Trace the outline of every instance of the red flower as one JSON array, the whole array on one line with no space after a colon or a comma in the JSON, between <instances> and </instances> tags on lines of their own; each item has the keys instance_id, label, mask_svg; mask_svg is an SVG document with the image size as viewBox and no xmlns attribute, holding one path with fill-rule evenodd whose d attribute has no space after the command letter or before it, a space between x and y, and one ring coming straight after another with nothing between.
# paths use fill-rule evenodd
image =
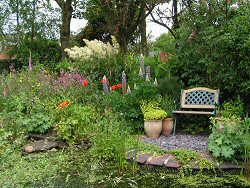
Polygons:
<instances>
[{"instance_id":1,"label":"red flower","mask_svg":"<svg viewBox=\"0 0 250 188\"><path fill-rule=\"evenodd\" d=\"M59 105L61 107L59 108L64 108L69 105L69 101L67 100L66 100Z\"/></svg>"},{"instance_id":2,"label":"red flower","mask_svg":"<svg viewBox=\"0 0 250 188\"><path fill-rule=\"evenodd\" d=\"M88 80L84 80L83 83L84 86L88 86L89 84Z\"/></svg>"},{"instance_id":3,"label":"red flower","mask_svg":"<svg viewBox=\"0 0 250 188\"><path fill-rule=\"evenodd\" d=\"M104 83L107 83L107 79L103 79L102 82L102 83L106 84Z\"/></svg>"},{"instance_id":4,"label":"red flower","mask_svg":"<svg viewBox=\"0 0 250 188\"><path fill-rule=\"evenodd\" d=\"M111 89L113 90L113 91L117 89L117 86L115 85L113 85Z\"/></svg>"},{"instance_id":5,"label":"red flower","mask_svg":"<svg viewBox=\"0 0 250 188\"><path fill-rule=\"evenodd\" d=\"M117 84L117 88L121 89L122 88L122 84Z\"/></svg>"}]
</instances>

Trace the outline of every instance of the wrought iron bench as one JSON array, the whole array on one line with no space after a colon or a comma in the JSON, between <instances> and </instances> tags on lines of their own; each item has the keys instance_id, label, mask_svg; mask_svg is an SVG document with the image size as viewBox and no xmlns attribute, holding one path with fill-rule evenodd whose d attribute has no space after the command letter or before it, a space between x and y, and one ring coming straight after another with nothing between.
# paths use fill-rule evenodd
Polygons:
<instances>
[{"instance_id":1,"label":"wrought iron bench","mask_svg":"<svg viewBox=\"0 0 250 188\"><path fill-rule=\"evenodd\" d=\"M190 89L181 91L180 105L180 109L178 110L173 111L173 114L175 114L175 119L173 135L175 135L177 120L179 118L177 118L179 114L191 114L208 115L212 115L216 116L217 112L217 108L219 103L219 90L214 90L209 88L201 87L198 87Z\"/></svg>"}]
</instances>

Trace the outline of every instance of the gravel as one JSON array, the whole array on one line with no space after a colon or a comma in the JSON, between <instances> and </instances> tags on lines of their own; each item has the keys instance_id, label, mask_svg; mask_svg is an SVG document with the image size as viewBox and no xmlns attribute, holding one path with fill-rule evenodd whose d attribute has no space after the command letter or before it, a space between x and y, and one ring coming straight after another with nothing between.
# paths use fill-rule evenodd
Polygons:
<instances>
[{"instance_id":1,"label":"gravel","mask_svg":"<svg viewBox=\"0 0 250 188\"><path fill-rule=\"evenodd\" d=\"M161 146L162 149L167 150L179 148L185 149L189 149L194 150L200 153L206 153L208 152L208 148L207 147L209 135L197 135L179 134L174 135L176 136L172 136L172 135L167 137L162 135L158 138L154 139L146 137L145 139L144 137L144 142L148 144L155 144Z\"/></svg>"}]
</instances>

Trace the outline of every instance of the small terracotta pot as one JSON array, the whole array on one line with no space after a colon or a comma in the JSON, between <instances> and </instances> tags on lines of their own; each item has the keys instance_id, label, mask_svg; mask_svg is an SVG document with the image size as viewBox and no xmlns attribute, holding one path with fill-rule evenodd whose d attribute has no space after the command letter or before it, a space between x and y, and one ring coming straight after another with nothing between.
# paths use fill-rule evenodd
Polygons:
<instances>
[{"instance_id":1,"label":"small terracotta pot","mask_svg":"<svg viewBox=\"0 0 250 188\"><path fill-rule=\"evenodd\" d=\"M162 135L167 136L171 135L172 131L173 131L173 127L174 119L172 118L165 118L164 120L163 118L162 125Z\"/></svg>"},{"instance_id":2,"label":"small terracotta pot","mask_svg":"<svg viewBox=\"0 0 250 188\"><path fill-rule=\"evenodd\" d=\"M144 123L144 129L146 133L149 138L158 138L160 136L162 129L162 120L145 120Z\"/></svg>"}]
</instances>

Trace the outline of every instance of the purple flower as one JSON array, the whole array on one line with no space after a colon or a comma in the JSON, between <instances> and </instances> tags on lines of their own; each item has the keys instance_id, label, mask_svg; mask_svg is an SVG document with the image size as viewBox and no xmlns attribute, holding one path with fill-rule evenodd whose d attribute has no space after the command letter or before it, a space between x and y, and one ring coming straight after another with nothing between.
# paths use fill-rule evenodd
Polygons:
<instances>
[{"instance_id":1,"label":"purple flower","mask_svg":"<svg viewBox=\"0 0 250 188\"><path fill-rule=\"evenodd\" d=\"M127 86L126 75L124 71L122 73L122 89L125 94L126 92L126 84Z\"/></svg>"},{"instance_id":2,"label":"purple flower","mask_svg":"<svg viewBox=\"0 0 250 188\"><path fill-rule=\"evenodd\" d=\"M30 53L29 62L29 67L31 73L32 71L32 60L31 51Z\"/></svg>"},{"instance_id":3,"label":"purple flower","mask_svg":"<svg viewBox=\"0 0 250 188\"><path fill-rule=\"evenodd\" d=\"M145 73L145 66L144 57L141 53L141 57L140 70L139 75L140 77L144 77Z\"/></svg>"},{"instance_id":4,"label":"purple flower","mask_svg":"<svg viewBox=\"0 0 250 188\"><path fill-rule=\"evenodd\" d=\"M108 80L105 75L104 75L102 80L104 92L107 96L109 93Z\"/></svg>"},{"instance_id":5,"label":"purple flower","mask_svg":"<svg viewBox=\"0 0 250 188\"><path fill-rule=\"evenodd\" d=\"M146 81L149 82L151 80L150 67L149 65L146 69Z\"/></svg>"}]
</instances>

